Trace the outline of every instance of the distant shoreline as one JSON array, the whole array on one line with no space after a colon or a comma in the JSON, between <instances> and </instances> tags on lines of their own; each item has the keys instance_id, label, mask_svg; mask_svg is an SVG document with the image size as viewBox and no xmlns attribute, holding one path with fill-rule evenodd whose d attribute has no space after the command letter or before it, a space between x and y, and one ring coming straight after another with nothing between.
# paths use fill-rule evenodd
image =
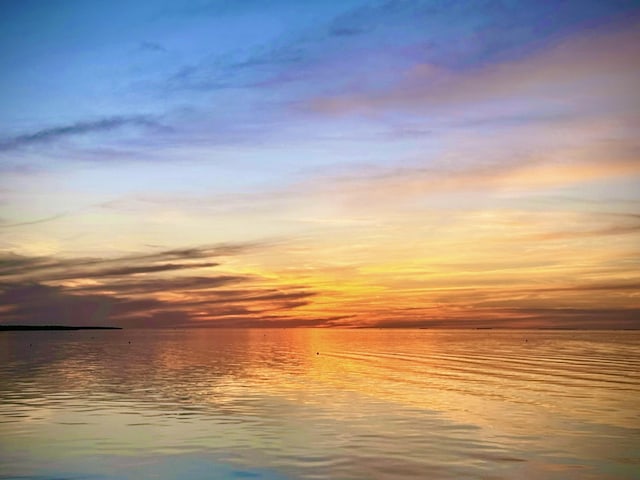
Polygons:
<instances>
[{"instance_id":1,"label":"distant shoreline","mask_svg":"<svg viewBox=\"0 0 640 480\"><path fill-rule=\"evenodd\" d=\"M123 327L103 326L73 326L51 325L0 325L0 331L36 331L67 330L121 330Z\"/></svg>"}]
</instances>

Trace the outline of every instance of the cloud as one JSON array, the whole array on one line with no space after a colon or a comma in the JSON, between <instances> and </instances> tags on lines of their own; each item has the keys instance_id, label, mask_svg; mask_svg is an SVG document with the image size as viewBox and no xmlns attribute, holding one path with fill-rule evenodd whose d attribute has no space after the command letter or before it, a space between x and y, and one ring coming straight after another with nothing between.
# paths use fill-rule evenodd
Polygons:
<instances>
[{"instance_id":1,"label":"cloud","mask_svg":"<svg viewBox=\"0 0 640 480\"><path fill-rule=\"evenodd\" d=\"M467 148L460 146L442 158L420 158L395 165L369 166L365 169L357 165L345 170L341 175L321 176L289 188L291 197L311 198L329 205L338 205L356 215L360 214L380 216L383 212L413 205L430 198L438 205L447 198L450 203L448 208L475 210L486 207L487 203L499 204L498 194L524 198L532 193L542 193L592 182L605 183L640 176L640 165L634 140L620 142L616 145L592 139L581 141L581 146L521 145L509 137L497 150L481 140ZM633 233L638 223L630 219L613 219L612 229L607 226L588 229L592 235ZM502 202L502 208L510 207Z\"/></svg>"},{"instance_id":2,"label":"cloud","mask_svg":"<svg viewBox=\"0 0 640 480\"><path fill-rule=\"evenodd\" d=\"M79 259L44 257L38 258L7 254L0 257L0 321L4 323L45 324L76 324L99 325L105 323L124 326L219 326L217 322L224 319L226 325L233 319L238 319L244 325L260 326L265 314L286 324L293 311L308 304L315 293L308 288L296 285L274 287L271 282L256 275L221 274L211 275L185 275L176 273L222 266L220 262L200 261L206 259L239 255L247 249L247 245L237 244L167 250L149 254L131 255L108 259L91 258ZM301 324L297 319L291 325ZM169 258L175 262L166 263Z\"/></svg>"},{"instance_id":3,"label":"cloud","mask_svg":"<svg viewBox=\"0 0 640 480\"><path fill-rule=\"evenodd\" d=\"M413 318L409 317L397 318L387 318L374 321L363 328L445 328L450 329L461 328L465 329L482 327L483 328L557 329L640 329L640 308L525 308L520 308L481 310L471 309L461 312L456 316L429 318Z\"/></svg>"},{"instance_id":4,"label":"cloud","mask_svg":"<svg viewBox=\"0 0 640 480\"><path fill-rule=\"evenodd\" d=\"M50 222L56 220L66 217L70 214L68 213L62 213L54 215L34 220L12 223L4 223L0 222L0 228L9 228L25 226L33 225Z\"/></svg>"},{"instance_id":5,"label":"cloud","mask_svg":"<svg viewBox=\"0 0 640 480\"><path fill-rule=\"evenodd\" d=\"M271 81L276 78L281 79L281 73L292 68L297 68L312 61L313 55L309 50L308 41L298 40L294 42L283 42L277 45L268 45L259 50L248 53L241 58L236 59L213 57L207 57L195 62L179 67L164 81L164 90L170 91L183 91L206 92L213 90L259 88L272 85Z\"/></svg>"},{"instance_id":6,"label":"cloud","mask_svg":"<svg viewBox=\"0 0 640 480\"><path fill-rule=\"evenodd\" d=\"M0 317L5 324L70 324L103 325L115 303L117 303L117 299L102 295L78 296L66 293L62 287L52 287L35 283L26 284L0 284L0 302L4 307Z\"/></svg>"},{"instance_id":7,"label":"cloud","mask_svg":"<svg viewBox=\"0 0 640 480\"><path fill-rule=\"evenodd\" d=\"M545 120L549 115L562 117L585 109L633 112L637 105L635 87L640 78L640 70L636 59L640 55L638 25L634 23L619 31L602 28L558 41L546 50L511 59L506 59L461 70L426 61L414 63L406 68L389 87L363 92L361 88L311 100L309 104L313 110L329 114L372 113L394 110L421 111L426 114L450 114L453 108L457 118L461 117L476 123L489 115L508 119L522 117L521 122L532 115Z\"/></svg>"},{"instance_id":8,"label":"cloud","mask_svg":"<svg viewBox=\"0 0 640 480\"><path fill-rule=\"evenodd\" d=\"M238 255L259 246L255 243L237 243L193 248L173 249L151 253L127 255L113 258L73 258L31 257L8 253L0 255L0 277L5 276L13 279L28 280L36 279L42 281L57 280L65 278L93 278L103 276L124 276L137 273L146 273L218 266L218 263L207 262L203 263L192 263L196 260L218 257ZM188 262L180 264L158 264L158 262L177 261Z\"/></svg>"},{"instance_id":9,"label":"cloud","mask_svg":"<svg viewBox=\"0 0 640 480\"><path fill-rule=\"evenodd\" d=\"M354 318L347 315L313 318L284 318L270 315L272 316L262 316L250 319L239 317L224 319L216 321L216 325L222 328L254 328L258 327L271 328L287 328L296 327L319 328L330 327L342 320ZM189 325L196 328L199 325Z\"/></svg>"},{"instance_id":10,"label":"cloud","mask_svg":"<svg viewBox=\"0 0 640 480\"><path fill-rule=\"evenodd\" d=\"M124 281L120 280L110 282L106 284L101 284L85 285L74 287L74 291L84 293L93 293L106 292L116 294L124 294L135 295L166 291L164 292L186 291L193 292L199 290L207 290L208 295L218 295L228 293L217 291L213 293L209 290L230 284L235 284L247 281L247 277L234 275L217 275L215 276L193 276L176 278L146 279L133 281L128 279Z\"/></svg>"},{"instance_id":11,"label":"cloud","mask_svg":"<svg viewBox=\"0 0 640 480\"><path fill-rule=\"evenodd\" d=\"M290 29L275 39L268 39L257 47L250 43L246 48L222 52L217 48L200 50L199 56L171 66L142 87L147 95L150 88L160 98L175 97L194 106L193 111L201 112L180 123L182 130L170 140L185 145L252 145L272 141L298 141L299 116L323 122L325 114L349 113L377 115L406 109L414 113L428 104L431 108L463 104L450 97L464 94L469 86L462 81L468 74L529 55L589 25L603 23L632 8L629 2L565 2L560 6L531 1L514 5L500 1L476 2L463 0L445 4L428 1L407 2L403 1L366 2L354 8L335 8L333 14L323 10L314 24ZM490 114L493 122L526 122L532 117L539 119L561 116L564 112L548 107L548 102L538 102L536 98L523 114L518 106ZM448 112L428 122L486 122L483 107L477 112ZM471 91L492 91L492 77L471 86ZM201 108L203 95L218 106L215 110ZM233 14L241 14L254 7L231 8ZM220 13L221 5L209 5L207 11ZM459 85L452 94L446 86L453 83ZM406 129L418 134L431 128ZM426 70L440 73L433 78L425 74ZM236 90L232 96L226 90Z\"/></svg>"},{"instance_id":12,"label":"cloud","mask_svg":"<svg viewBox=\"0 0 640 480\"><path fill-rule=\"evenodd\" d=\"M0 141L0 152L5 151L9 151L29 146L51 142L59 139L93 133L109 132L120 128L132 126L156 129L165 128L156 120L153 117L144 115L137 115L133 116L122 116L108 117L91 121L83 121L68 125L65 125L43 129L30 133L16 136Z\"/></svg>"},{"instance_id":13,"label":"cloud","mask_svg":"<svg viewBox=\"0 0 640 480\"><path fill-rule=\"evenodd\" d=\"M146 41L144 41L139 44L141 50L148 51L152 52L167 53L168 51L164 46L156 42Z\"/></svg>"},{"instance_id":14,"label":"cloud","mask_svg":"<svg viewBox=\"0 0 640 480\"><path fill-rule=\"evenodd\" d=\"M37 324L142 326L152 328L171 326L199 327L242 326L263 326L268 313L269 321L279 321L280 326L299 326L307 323L322 324L321 320L307 319L303 321L292 315L292 311L308 304L307 299L314 295L312 292L262 293L264 289L258 285L254 286L252 294L248 296L246 289L236 291L227 289L216 292L217 287L247 280L233 278L219 279L200 285L211 293L213 298L189 297L186 290L165 290L166 283L159 281L155 284L156 289L150 288L154 282L147 282L142 289L135 284L129 289L126 285L104 286L95 290L115 290L116 293L90 293L91 288L79 288L43 285L38 283L0 284L1 322L5 324ZM163 299L167 294L178 296L175 300ZM158 318L165 319L160 325L155 322ZM173 320L167 323L168 313Z\"/></svg>"},{"instance_id":15,"label":"cloud","mask_svg":"<svg viewBox=\"0 0 640 480\"><path fill-rule=\"evenodd\" d=\"M201 61L180 67L166 82L170 89L201 91L221 89L287 85L289 97L297 95L291 83L304 82L304 95L316 91L334 91L348 85L363 91L374 75L377 81L370 83L378 86L381 77L387 78L386 71L392 71L388 78L397 78L399 72L419 64L428 64L444 70L461 71L515 59L539 50L588 26L606 23L620 18L637 16L640 11L633 2L568 1L559 6L532 1L509 4L498 0L479 3L468 0L460 0L443 4L430 1L395 1L369 2L328 18L320 18L316 25L287 36L239 58L206 55ZM373 71L379 58L385 58L384 67Z\"/></svg>"},{"instance_id":16,"label":"cloud","mask_svg":"<svg viewBox=\"0 0 640 480\"><path fill-rule=\"evenodd\" d=\"M573 286L569 286L552 288L545 288L534 290L537 292L559 292L572 291L577 292L600 291L628 291L632 292L636 291L640 291L640 282L636 281L637 282L615 282L605 283L583 284Z\"/></svg>"},{"instance_id":17,"label":"cloud","mask_svg":"<svg viewBox=\"0 0 640 480\"><path fill-rule=\"evenodd\" d=\"M369 30L365 28L332 25L329 31L330 35L341 37L346 37L351 36L366 34Z\"/></svg>"},{"instance_id":18,"label":"cloud","mask_svg":"<svg viewBox=\"0 0 640 480\"><path fill-rule=\"evenodd\" d=\"M603 227L579 230L571 230L548 232L531 236L526 240L550 241L563 240L577 238L599 237L608 236L614 236L640 233L640 224L611 224Z\"/></svg>"},{"instance_id":19,"label":"cloud","mask_svg":"<svg viewBox=\"0 0 640 480\"><path fill-rule=\"evenodd\" d=\"M183 90L204 91L243 87L237 83L232 82L228 76L219 72L215 67L211 66L207 63L203 63L195 65L187 65L181 67L167 78L163 89L170 91L178 91Z\"/></svg>"},{"instance_id":20,"label":"cloud","mask_svg":"<svg viewBox=\"0 0 640 480\"><path fill-rule=\"evenodd\" d=\"M505 309L497 314L502 314L506 318L517 318L519 323L524 327L547 328L574 328L583 329L598 328L602 329L613 326L617 328L640 328L640 308L627 308L523 308Z\"/></svg>"},{"instance_id":21,"label":"cloud","mask_svg":"<svg viewBox=\"0 0 640 480\"><path fill-rule=\"evenodd\" d=\"M638 4L632 1L602 2L595 0L571 0L558 4L533 1L506 2L499 0L479 2L471 0L455 0L447 2L435 2L428 0L389 0L378 2L369 2L341 14L331 22L330 32L374 31L392 41L390 33L402 31L403 35L395 35L405 41L419 39L423 41L423 58L435 64L466 67L470 65L521 54L547 45L549 41L595 24L612 21L638 13Z\"/></svg>"},{"instance_id":22,"label":"cloud","mask_svg":"<svg viewBox=\"0 0 640 480\"><path fill-rule=\"evenodd\" d=\"M179 270L212 267L218 266L220 263L209 262L203 263L171 264L148 265L123 267L100 270L82 273L80 274L84 278L94 278L118 276L125 276L143 273L148 273L174 271ZM54 279L60 279L60 277L54 277Z\"/></svg>"}]
</instances>

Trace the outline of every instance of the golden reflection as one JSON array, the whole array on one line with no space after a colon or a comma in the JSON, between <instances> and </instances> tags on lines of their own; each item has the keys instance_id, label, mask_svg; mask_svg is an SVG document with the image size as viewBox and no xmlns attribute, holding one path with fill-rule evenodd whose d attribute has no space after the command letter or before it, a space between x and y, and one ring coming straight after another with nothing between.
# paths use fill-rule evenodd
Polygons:
<instances>
[{"instance_id":1,"label":"golden reflection","mask_svg":"<svg viewBox=\"0 0 640 480\"><path fill-rule=\"evenodd\" d=\"M266 395L330 409L333 417L342 417L343 413L332 404L345 395L358 395L387 409L391 405L441 412L457 422L476 424L490 422L507 429L540 428L526 418L542 406L548 414L627 427L640 424L630 413L633 401L622 381L628 369L624 362L634 346L590 341L587 332L573 334L494 330L488 331L291 329L158 330L150 342L147 332L134 330L102 335L79 333L64 351L51 346L43 347L40 354L46 354L46 370L39 370L38 382L67 391L104 390L114 395L126 393L131 402L144 402L152 411L167 402L206 408L224 405L242 405L247 398ZM597 354L591 358L581 357L584 348L596 349ZM55 383L46 372L56 370ZM566 335L573 339L567 351ZM556 345L562 345L565 353L558 353ZM611 382L622 382L617 390Z\"/></svg>"},{"instance_id":2,"label":"golden reflection","mask_svg":"<svg viewBox=\"0 0 640 480\"><path fill-rule=\"evenodd\" d=\"M381 452L391 461L394 456L388 445L398 445L398 455L409 458L446 459L456 451L463 457L509 452L510 458L529 458L532 438L537 448L565 452L578 458L589 458L584 442L576 441L586 431L606 431L613 435L639 428L636 397L640 392L638 334L580 332L340 329L174 329L153 331L81 332L65 336L13 337L0 357L9 368L1 368L0 414L9 421L0 423L0 433L18 438L7 449L27 449L43 459L93 453L135 456L148 452L164 455L207 451L232 455L243 465L253 465L256 459L295 462L332 461L354 447L358 455L373 456ZM34 347L26 348L25 341L34 342Z\"/></svg>"}]
</instances>

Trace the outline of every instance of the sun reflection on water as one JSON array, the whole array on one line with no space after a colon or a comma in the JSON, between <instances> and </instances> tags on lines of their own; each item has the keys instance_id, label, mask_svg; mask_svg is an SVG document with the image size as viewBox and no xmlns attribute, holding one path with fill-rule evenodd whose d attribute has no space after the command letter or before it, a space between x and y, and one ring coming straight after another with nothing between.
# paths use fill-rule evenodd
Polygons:
<instances>
[{"instance_id":1,"label":"sun reflection on water","mask_svg":"<svg viewBox=\"0 0 640 480\"><path fill-rule=\"evenodd\" d=\"M540 478L586 478L579 475L605 475L610 470L631 471L633 451L639 443L640 419L637 415L640 386L639 334L577 332L275 329L271 330L224 330L20 333L1 336L0 446L8 462L0 470L8 475L37 471L50 464L95 473L105 472L107 456L134 458L154 469L168 456L193 455L236 467L257 469L264 478L277 474L299 478L413 478L431 472L440 478L482 478L491 471L500 479L530 474ZM90 458L103 458L97 467Z\"/></svg>"}]
</instances>

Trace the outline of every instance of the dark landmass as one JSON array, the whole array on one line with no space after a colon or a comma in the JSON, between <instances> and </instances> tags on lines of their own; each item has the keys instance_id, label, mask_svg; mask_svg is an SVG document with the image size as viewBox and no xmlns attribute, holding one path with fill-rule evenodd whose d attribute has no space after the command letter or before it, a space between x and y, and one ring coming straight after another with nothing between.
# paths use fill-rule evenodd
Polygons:
<instances>
[{"instance_id":1,"label":"dark landmass","mask_svg":"<svg viewBox=\"0 0 640 480\"><path fill-rule=\"evenodd\" d=\"M40 331L44 330L48 331L55 330L121 330L121 327L101 326L73 326L51 325L0 325L0 331Z\"/></svg>"}]
</instances>

